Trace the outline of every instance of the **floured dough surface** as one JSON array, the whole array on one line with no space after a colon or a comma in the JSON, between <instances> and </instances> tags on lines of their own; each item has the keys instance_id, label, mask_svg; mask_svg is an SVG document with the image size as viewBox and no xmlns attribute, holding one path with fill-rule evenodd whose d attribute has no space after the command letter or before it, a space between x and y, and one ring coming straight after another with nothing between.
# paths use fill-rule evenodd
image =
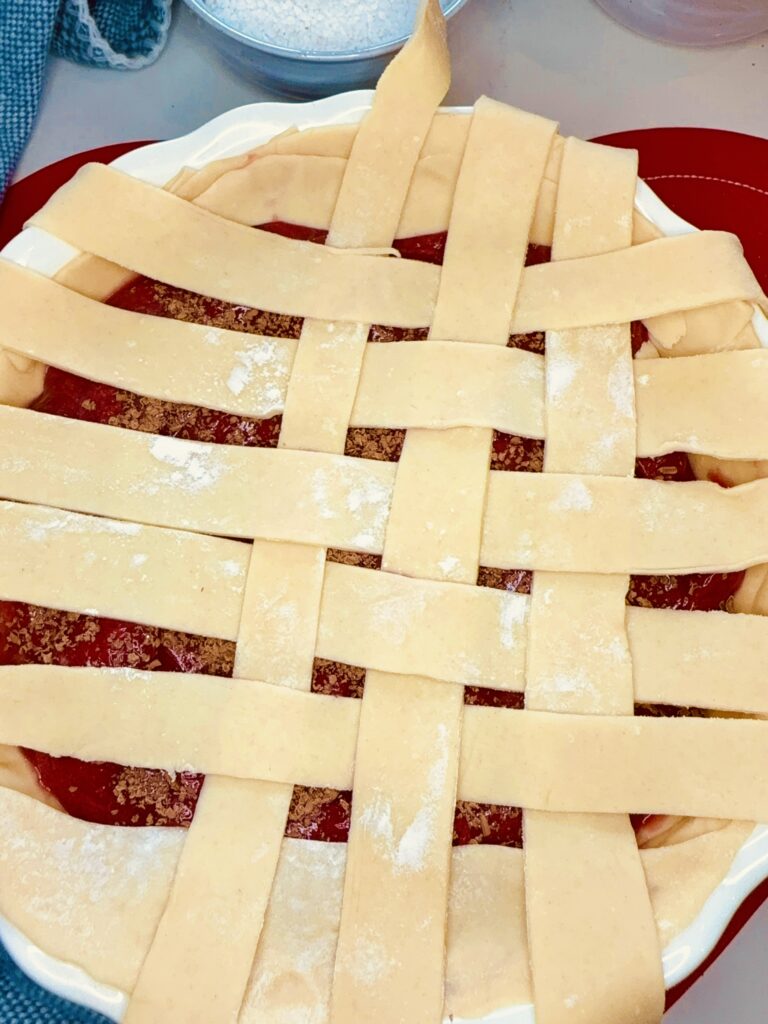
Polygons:
<instances>
[{"instance_id":1,"label":"floured dough surface","mask_svg":"<svg viewBox=\"0 0 768 1024\"><path fill-rule=\"evenodd\" d=\"M23 795L0 789L0 813L6 826L0 833L0 905L5 916L46 953L81 966L97 980L130 993L162 910L185 835L178 829L119 829L80 822ZM345 845L285 839L276 877L275 888L240 1017L241 1024L292 1024L296 1020L326 1022L346 854ZM523 916L499 914L499 908L519 908L523 884L521 851L497 847L472 846L454 849L449 916L445 1015L474 1016L501 1007L531 1001ZM664 945L689 925L748 835L751 826L735 823L677 845L641 852L660 935ZM484 979L479 1001L477 977Z\"/></svg>"}]
</instances>

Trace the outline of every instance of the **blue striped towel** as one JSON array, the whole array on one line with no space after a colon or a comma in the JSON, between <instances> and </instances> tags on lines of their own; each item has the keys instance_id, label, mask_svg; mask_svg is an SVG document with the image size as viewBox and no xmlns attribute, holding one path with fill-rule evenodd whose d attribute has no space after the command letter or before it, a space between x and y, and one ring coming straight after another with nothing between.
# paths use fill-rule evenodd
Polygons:
<instances>
[{"instance_id":1,"label":"blue striped towel","mask_svg":"<svg viewBox=\"0 0 768 1024\"><path fill-rule=\"evenodd\" d=\"M139 69L154 61L163 47L169 26L171 0L0 0L0 194L1 198L31 131L38 109L49 51L81 64L104 68Z\"/></svg>"}]
</instances>

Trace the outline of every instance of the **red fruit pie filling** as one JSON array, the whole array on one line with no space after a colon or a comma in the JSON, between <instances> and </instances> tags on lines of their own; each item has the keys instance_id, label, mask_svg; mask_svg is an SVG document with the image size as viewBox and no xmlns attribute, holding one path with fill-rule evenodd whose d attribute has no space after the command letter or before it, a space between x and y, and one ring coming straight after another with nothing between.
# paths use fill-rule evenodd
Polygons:
<instances>
[{"instance_id":1,"label":"red fruit pie filling","mask_svg":"<svg viewBox=\"0 0 768 1024\"><path fill-rule=\"evenodd\" d=\"M0 602L0 664L38 663L232 675L235 643L135 624L10 602ZM130 826L190 824L204 778L186 771L174 777L162 771L83 761L24 750L42 785L70 815L94 822ZM143 397L49 368L43 391L33 406L46 413L165 435L229 445L275 447L279 436L280 416L258 420ZM192 294L146 278L138 278L120 289L108 302L129 310L265 335L299 338L302 320L298 317L280 316ZM724 609L744 579L742 573L632 577L626 602L649 607L703 610ZM289 837L344 842L349 828L351 793L295 786L286 833ZM461 802L456 807L453 844L487 843L522 846L521 812L517 808ZM494 432L492 469L537 472L542 470L544 442ZM405 431L355 428L348 432L345 454L373 459L397 461ZM359 698L364 685L364 669L315 659L311 689L327 694ZM662 458L637 460L636 475L670 482L694 479L687 456L677 453ZM401 240L396 246L405 257L441 264L445 233ZM522 593L530 591L530 572L480 567L478 584ZM523 695L467 686L465 702L515 708L523 707ZM427 336L425 331L372 327L372 342L417 342ZM274 222L263 227L281 234L322 242L325 233ZM633 819L641 843L653 838L664 826L652 815ZM330 550L329 559L380 568L378 557ZM544 334L511 336L509 345L543 353ZM638 707L640 714L698 713L694 710L655 707ZM530 246L528 263L548 261L549 251L542 246ZM643 327L633 324L633 348L636 352L645 338Z\"/></svg>"}]
</instances>

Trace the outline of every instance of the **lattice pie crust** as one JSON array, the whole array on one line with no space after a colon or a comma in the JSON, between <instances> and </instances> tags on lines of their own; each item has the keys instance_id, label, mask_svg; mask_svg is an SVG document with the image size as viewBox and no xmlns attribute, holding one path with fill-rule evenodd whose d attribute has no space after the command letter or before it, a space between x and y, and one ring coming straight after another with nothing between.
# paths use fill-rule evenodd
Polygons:
<instances>
[{"instance_id":1,"label":"lattice pie crust","mask_svg":"<svg viewBox=\"0 0 768 1024\"><path fill-rule=\"evenodd\" d=\"M0 667L0 743L7 744L0 793L0 910L43 948L130 994L126 1023L438 1024L446 1013L471 1016L533 999L538 1024L658 1022L665 1002L659 947L690 922L756 820L768 820L768 692L763 677L768 645L763 563L768 562L768 480L759 478L768 452L768 352L760 349L749 320L766 301L733 236L711 231L664 239L634 213L636 154L559 137L554 122L481 98L470 116L435 113L450 79L440 4L425 1L414 38L382 77L372 109L358 126L287 133L251 154L182 174L163 191L103 165L84 168L31 221L84 252L53 280L0 261L0 543L0 597L237 641L235 679L39 665ZM191 829L121 829L84 824L45 804L18 771L17 746L88 759L209 774ZM283 414L278 449L200 444L65 419L25 408L40 390L44 364L162 399L258 417ZM306 318L299 341L255 336L115 309L101 303L133 272L223 300ZM624 607L629 574L749 569L734 615ZM354 789L349 845L282 839L293 784ZM456 798L524 807L525 849L450 845ZM737 459L739 487L633 479L635 456L687 451L703 478L716 458L726 480ZM543 474L489 471L492 429L547 440ZM639 852L628 812L704 817L674 845ZM407 429L399 464L344 456L349 426ZM309 692L315 656L367 669L362 701ZM390 256L394 238L449 229L443 268ZM476 586L479 565L536 570L531 596ZM525 711L463 705L466 684L525 692ZM277 219L330 230L326 246L282 238L248 226ZM737 714L690 718L634 717L635 701L690 706ZM370 324L430 328L420 344L368 345ZM328 547L382 556L382 571L325 561ZM510 332L546 331L546 356L506 347ZM655 342L633 364L629 323L642 318ZM525 268L528 242L552 245L552 262Z\"/></svg>"}]
</instances>

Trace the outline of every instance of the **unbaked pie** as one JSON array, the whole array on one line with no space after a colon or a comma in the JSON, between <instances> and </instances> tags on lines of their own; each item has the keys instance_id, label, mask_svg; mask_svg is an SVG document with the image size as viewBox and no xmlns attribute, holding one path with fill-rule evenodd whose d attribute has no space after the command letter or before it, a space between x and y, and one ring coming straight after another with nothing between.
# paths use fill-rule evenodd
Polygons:
<instances>
[{"instance_id":1,"label":"unbaked pie","mask_svg":"<svg viewBox=\"0 0 768 1024\"><path fill-rule=\"evenodd\" d=\"M636 212L637 154L559 136L552 121L482 98L470 114L437 112L450 78L440 4L425 2L414 37L383 76L370 111L360 123L282 134L253 152L182 173L162 189L95 163L81 170L30 222L80 251L55 278L0 260L0 599L0 911L43 949L128 994L126 1023L436 1024L534 1001L537 1024L658 1022L664 1009L660 948L689 924L768 805L767 572L768 351L761 350L753 322L767 302L732 235L711 231L664 237Z\"/></svg>"}]
</instances>

